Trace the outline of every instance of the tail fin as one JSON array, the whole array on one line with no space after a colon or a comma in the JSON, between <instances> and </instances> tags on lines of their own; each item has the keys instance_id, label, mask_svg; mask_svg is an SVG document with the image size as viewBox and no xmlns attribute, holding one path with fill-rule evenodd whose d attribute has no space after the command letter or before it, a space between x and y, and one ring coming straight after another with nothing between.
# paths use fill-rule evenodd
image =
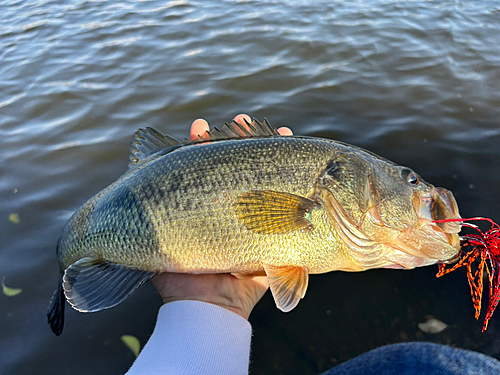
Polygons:
<instances>
[{"instance_id":1,"label":"tail fin","mask_svg":"<svg viewBox=\"0 0 500 375\"><path fill-rule=\"evenodd\" d=\"M64 292L62 285L62 280L60 280L58 287L52 296L47 314L48 323L52 330L54 334L58 336L62 333L64 324L65 297Z\"/></svg>"}]
</instances>

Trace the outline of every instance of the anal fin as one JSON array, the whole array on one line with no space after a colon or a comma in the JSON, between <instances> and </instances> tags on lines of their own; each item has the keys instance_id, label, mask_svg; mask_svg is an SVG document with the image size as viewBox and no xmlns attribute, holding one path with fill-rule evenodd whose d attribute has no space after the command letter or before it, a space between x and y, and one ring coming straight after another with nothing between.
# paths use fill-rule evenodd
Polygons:
<instances>
[{"instance_id":1,"label":"anal fin","mask_svg":"<svg viewBox=\"0 0 500 375\"><path fill-rule=\"evenodd\" d=\"M69 303L77 310L83 312L93 312L113 307L127 299L135 290L143 285L156 274L153 272L140 270L116 264L100 259L86 257L74 263L66 269L63 278L63 284L64 292Z\"/></svg>"},{"instance_id":2,"label":"anal fin","mask_svg":"<svg viewBox=\"0 0 500 375\"><path fill-rule=\"evenodd\" d=\"M284 312L288 312L295 308L299 302L304 296L306 292L308 284L308 270L305 268L292 266L278 267L268 265L264 265L265 272L266 272L270 288L277 307Z\"/></svg>"}]
</instances>

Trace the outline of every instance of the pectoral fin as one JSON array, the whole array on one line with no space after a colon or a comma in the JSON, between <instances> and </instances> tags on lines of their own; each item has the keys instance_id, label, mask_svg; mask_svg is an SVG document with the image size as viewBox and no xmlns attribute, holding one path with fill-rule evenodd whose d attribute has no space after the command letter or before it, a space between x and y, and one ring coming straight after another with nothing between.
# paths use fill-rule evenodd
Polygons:
<instances>
[{"instance_id":1,"label":"pectoral fin","mask_svg":"<svg viewBox=\"0 0 500 375\"><path fill-rule=\"evenodd\" d=\"M284 312L288 312L295 308L300 300L303 298L306 292L308 284L308 270L305 268L289 266L285 267L277 267L268 265L264 265L265 272L266 272L270 288L277 307Z\"/></svg>"},{"instance_id":2,"label":"pectoral fin","mask_svg":"<svg viewBox=\"0 0 500 375\"><path fill-rule=\"evenodd\" d=\"M105 260L86 257L74 263L66 269L63 278L63 287L66 298L73 308L82 312L93 312L113 307L125 300L138 288L143 285L153 277L155 273L132 268L105 261Z\"/></svg>"},{"instance_id":3,"label":"pectoral fin","mask_svg":"<svg viewBox=\"0 0 500 375\"><path fill-rule=\"evenodd\" d=\"M313 229L311 222L307 219L308 215L318 204L312 200L293 194L274 191L267 190L263 191L250 191L243 194L235 201L236 214L248 230L264 234L284 234L299 230L309 231Z\"/></svg>"}]
</instances>

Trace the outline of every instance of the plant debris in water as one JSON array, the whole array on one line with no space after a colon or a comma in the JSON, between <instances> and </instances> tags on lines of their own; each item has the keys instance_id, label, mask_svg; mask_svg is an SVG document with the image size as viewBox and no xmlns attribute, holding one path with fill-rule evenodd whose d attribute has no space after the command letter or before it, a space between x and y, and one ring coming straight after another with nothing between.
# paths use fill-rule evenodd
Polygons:
<instances>
[{"instance_id":1,"label":"plant debris in water","mask_svg":"<svg viewBox=\"0 0 500 375\"><path fill-rule=\"evenodd\" d=\"M121 338L122 342L133 352L135 356L138 356L140 349L140 343L138 339L134 336L130 335L122 335Z\"/></svg>"},{"instance_id":2,"label":"plant debris in water","mask_svg":"<svg viewBox=\"0 0 500 375\"><path fill-rule=\"evenodd\" d=\"M12 297L17 295L21 293L23 289L19 288L15 288L7 287L5 284L5 277L2 282L2 288L3 294L9 297Z\"/></svg>"},{"instance_id":3,"label":"plant debris in water","mask_svg":"<svg viewBox=\"0 0 500 375\"><path fill-rule=\"evenodd\" d=\"M467 276L471 292L472 299L475 311L475 318L479 319L481 309L481 305L483 290L483 278L485 270L489 281L489 295L488 306L483 326L482 333L486 330L489 322L500 300L500 226L491 219L479 217L466 219L457 219L439 220L434 222L462 222L462 226L472 228L479 233L471 234L466 234L460 237L462 247L459 261L450 268L445 264L440 264L438 274L435 276L440 277L457 269L463 267L467 267ZM488 221L491 225L490 229L485 232L481 231L477 225L469 223L471 221Z\"/></svg>"},{"instance_id":4,"label":"plant debris in water","mask_svg":"<svg viewBox=\"0 0 500 375\"><path fill-rule=\"evenodd\" d=\"M9 216L9 220L11 223L18 224L20 223L20 219L18 214L16 213L11 213Z\"/></svg>"}]
</instances>

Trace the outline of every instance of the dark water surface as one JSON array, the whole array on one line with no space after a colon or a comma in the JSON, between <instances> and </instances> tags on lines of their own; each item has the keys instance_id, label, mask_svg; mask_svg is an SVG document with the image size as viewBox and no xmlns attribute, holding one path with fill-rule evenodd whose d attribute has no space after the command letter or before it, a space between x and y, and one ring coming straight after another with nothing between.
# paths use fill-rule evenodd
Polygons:
<instances>
[{"instance_id":1,"label":"dark water surface","mask_svg":"<svg viewBox=\"0 0 500 375\"><path fill-rule=\"evenodd\" d=\"M68 308L65 331L61 337L54 337L46 323L45 311L58 279L55 245L65 221L80 204L121 175L126 169L129 141L137 127L152 126L175 137L184 137L192 120L202 116L215 126L244 111L258 118L267 117L274 126L289 126L298 134L333 138L364 147L398 163L412 167L428 181L453 190L464 217L480 215L500 220L499 204L500 186L500 8L497 1L322 1L310 6L302 2L210 1L128 2L82 1L2 1L0 5L0 276L8 286L23 288L20 295L13 297L0 296L0 374L123 374L135 357L120 341L121 334L136 335L143 345L152 331L161 301L150 284L117 308L93 314L82 314ZM315 374L372 348L397 341L424 340L473 349L500 358L500 313L494 316L486 333L481 334L481 322L475 322L464 269L438 280L435 266L409 271L377 270L360 273L333 273L311 277L307 297L289 315L278 311L268 293L250 316L254 329L252 374ZM432 335L421 332L416 325L432 315L450 325L443 333ZM11 213L19 214L19 224L8 221Z\"/></svg>"}]
</instances>

